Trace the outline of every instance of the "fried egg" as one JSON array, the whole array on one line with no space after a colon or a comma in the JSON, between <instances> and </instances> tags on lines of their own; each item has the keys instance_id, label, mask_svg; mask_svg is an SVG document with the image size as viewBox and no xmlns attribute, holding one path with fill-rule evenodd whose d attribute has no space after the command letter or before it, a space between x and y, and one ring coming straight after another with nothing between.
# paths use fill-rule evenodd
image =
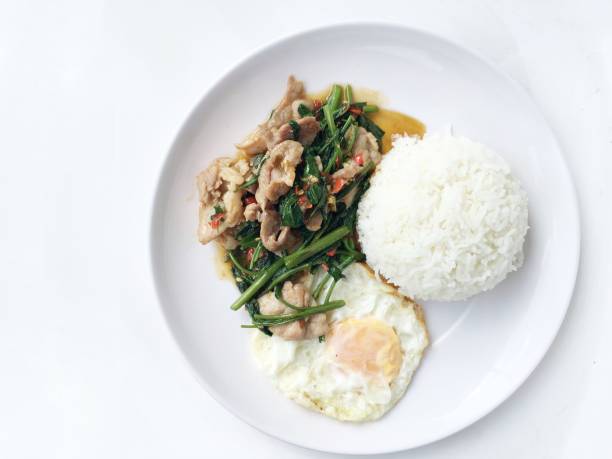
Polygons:
<instances>
[{"instance_id":1,"label":"fried egg","mask_svg":"<svg viewBox=\"0 0 612 459\"><path fill-rule=\"evenodd\" d=\"M428 344L428 335L420 307L374 276L364 264L354 263L344 271L345 277L338 282L330 299L343 299L347 305L328 313L329 330L322 340L287 341L275 336L270 337L258 332L253 335L252 350L258 365L268 376L282 394L303 406L343 421L369 421L377 419L393 407L405 392Z\"/></svg>"}]
</instances>

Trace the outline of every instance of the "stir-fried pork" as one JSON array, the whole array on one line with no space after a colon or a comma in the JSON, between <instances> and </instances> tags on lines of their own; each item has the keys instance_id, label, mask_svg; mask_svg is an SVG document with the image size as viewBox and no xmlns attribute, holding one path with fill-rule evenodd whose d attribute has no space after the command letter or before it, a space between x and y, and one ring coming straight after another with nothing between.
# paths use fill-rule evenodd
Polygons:
<instances>
[{"instance_id":1,"label":"stir-fried pork","mask_svg":"<svg viewBox=\"0 0 612 459\"><path fill-rule=\"evenodd\" d=\"M244 176L248 171L248 165L244 159L236 161L229 158L220 158L215 161L196 178L200 196L200 203L198 237L201 243L205 244L223 234L227 229L235 226L242 220L243 212L243 205L241 200L242 192L240 186L244 181Z\"/></svg>"},{"instance_id":2,"label":"stir-fried pork","mask_svg":"<svg viewBox=\"0 0 612 459\"><path fill-rule=\"evenodd\" d=\"M261 215L261 226L260 235L263 246L270 251L274 252L278 252L283 250L287 250L295 246L299 239L294 235L289 227L281 226L280 221L280 217L277 211L270 209L266 209Z\"/></svg>"},{"instance_id":3,"label":"stir-fried pork","mask_svg":"<svg viewBox=\"0 0 612 459\"><path fill-rule=\"evenodd\" d=\"M256 203L249 203L245 208L244 212L244 216L247 221L256 221L260 217L261 211L259 205Z\"/></svg>"},{"instance_id":4,"label":"stir-fried pork","mask_svg":"<svg viewBox=\"0 0 612 459\"><path fill-rule=\"evenodd\" d=\"M296 166L300 163L302 154L304 148L299 142L288 140L277 145L269 154L261 169L258 181L258 188L255 195L257 201L263 210L268 208L270 204L276 203L280 197L288 192L293 185L295 178L295 172Z\"/></svg>"},{"instance_id":5,"label":"stir-fried pork","mask_svg":"<svg viewBox=\"0 0 612 459\"><path fill-rule=\"evenodd\" d=\"M320 212L316 212L308 218L305 222L305 227L310 231L317 231L321 228L323 220L323 216Z\"/></svg>"},{"instance_id":6,"label":"stir-fried pork","mask_svg":"<svg viewBox=\"0 0 612 459\"><path fill-rule=\"evenodd\" d=\"M300 104L312 106L305 98L304 88L303 83L291 75L288 79L286 91L282 99L272 113L269 119L265 122L259 125L242 143L237 145L238 148L250 155L258 154L270 149L280 142L279 128L292 119L298 120L299 116L297 110Z\"/></svg>"},{"instance_id":7,"label":"stir-fried pork","mask_svg":"<svg viewBox=\"0 0 612 459\"><path fill-rule=\"evenodd\" d=\"M294 138L294 133L293 129L289 123L287 123L281 126L278 132L278 138L279 142L292 139L299 141L302 145L307 146L312 144L320 130L320 125L314 116L309 116L296 120L299 131L297 138Z\"/></svg>"},{"instance_id":8,"label":"stir-fried pork","mask_svg":"<svg viewBox=\"0 0 612 459\"><path fill-rule=\"evenodd\" d=\"M286 324L269 327L273 334L287 340L297 340L314 338L325 334L328 328L327 319L325 314L321 313L312 315L305 319ZM311 300L309 292L309 287L307 283L286 281L283 285L281 293L284 300L294 306L300 308L309 307ZM274 292L268 292L259 298L258 301L261 313L267 315L290 314L295 311L285 305L275 297Z\"/></svg>"}]
</instances>

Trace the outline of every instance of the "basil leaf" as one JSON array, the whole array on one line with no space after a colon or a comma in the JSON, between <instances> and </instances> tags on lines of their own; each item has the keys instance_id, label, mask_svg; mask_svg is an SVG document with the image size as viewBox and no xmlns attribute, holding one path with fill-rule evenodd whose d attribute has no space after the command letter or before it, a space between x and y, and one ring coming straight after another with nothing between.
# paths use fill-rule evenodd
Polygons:
<instances>
[{"instance_id":1,"label":"basil leaf","mask_svg":"<svg viewBox=\"0 0 612 459\"><path fill-rule=\"evenodd\" d=\"M279 203L279 210L282 226L287 226L291 228L296 228L303 225L303 215L298 203L298 199L297 195L293 193L289 193L283 197Z\"/></svg>"}]
</instances>

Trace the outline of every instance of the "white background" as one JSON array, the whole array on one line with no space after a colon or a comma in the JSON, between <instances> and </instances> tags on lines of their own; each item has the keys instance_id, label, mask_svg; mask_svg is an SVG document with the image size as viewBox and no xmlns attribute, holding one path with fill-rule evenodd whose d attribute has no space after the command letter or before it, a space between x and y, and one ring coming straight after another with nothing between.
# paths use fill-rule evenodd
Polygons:
<instances>
[{"instance_id":1,"label":"white background","mask_svg":"<svg viewBox=\"0 0 612 459\"><path fill-rule=\"evenodd\" d=\"M449 438L417 450L387 456L407 458L611 458L610 413L612 406L612 286L611 251L612 217L612 4L607 1L398 1L218 2L190 1L160 2L144 1L0 2L0 339L0 458L198 458L207 457L292 458L337 457L297 448L261 434L224 411L199 385L168 333L154 294L149 266L148 235L152 195L160 166L179 126L208 87L237 60L279 37L319 25L358 20L384 20L430 30L479 52L503 68L529 90L557 134L576 183L582 218L582 258L575 293L565 322L549 353L527 382L506 403L475 425Z\"/></svg>"}]
</instances>

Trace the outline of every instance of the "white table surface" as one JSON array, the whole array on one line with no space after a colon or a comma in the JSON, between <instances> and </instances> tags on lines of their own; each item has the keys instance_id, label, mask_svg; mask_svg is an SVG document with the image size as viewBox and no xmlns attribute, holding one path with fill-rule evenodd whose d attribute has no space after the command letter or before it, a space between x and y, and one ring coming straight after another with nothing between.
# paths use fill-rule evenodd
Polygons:
<instances>
[{"instance_id":1,"label":"white table surface","mask_svg":"<svg viewBox=\"0 0 612 459\"><path fill-rule=\"evenodd\" d=\"M518 392L486 418L454 436L420 449L389 456L412 458L612 458L610 411L612 407L612 273L610 260L612 225L612 7L610 1L378 1L238 2L171 1L0 2L0 406L0 458L271 458L338 457L301 449L263 435L227 413L199 385L170 336L154 295L148 259L148 230L151 199L160 165L178 128L201 95L235 60L280 37L318 25L357 20L382 20L414 26L443 35L490 58L529 89L558 136L577 185L582 218L582 259L576 289L566 321L546 358Z\"/></svg>"}]
</instances>

